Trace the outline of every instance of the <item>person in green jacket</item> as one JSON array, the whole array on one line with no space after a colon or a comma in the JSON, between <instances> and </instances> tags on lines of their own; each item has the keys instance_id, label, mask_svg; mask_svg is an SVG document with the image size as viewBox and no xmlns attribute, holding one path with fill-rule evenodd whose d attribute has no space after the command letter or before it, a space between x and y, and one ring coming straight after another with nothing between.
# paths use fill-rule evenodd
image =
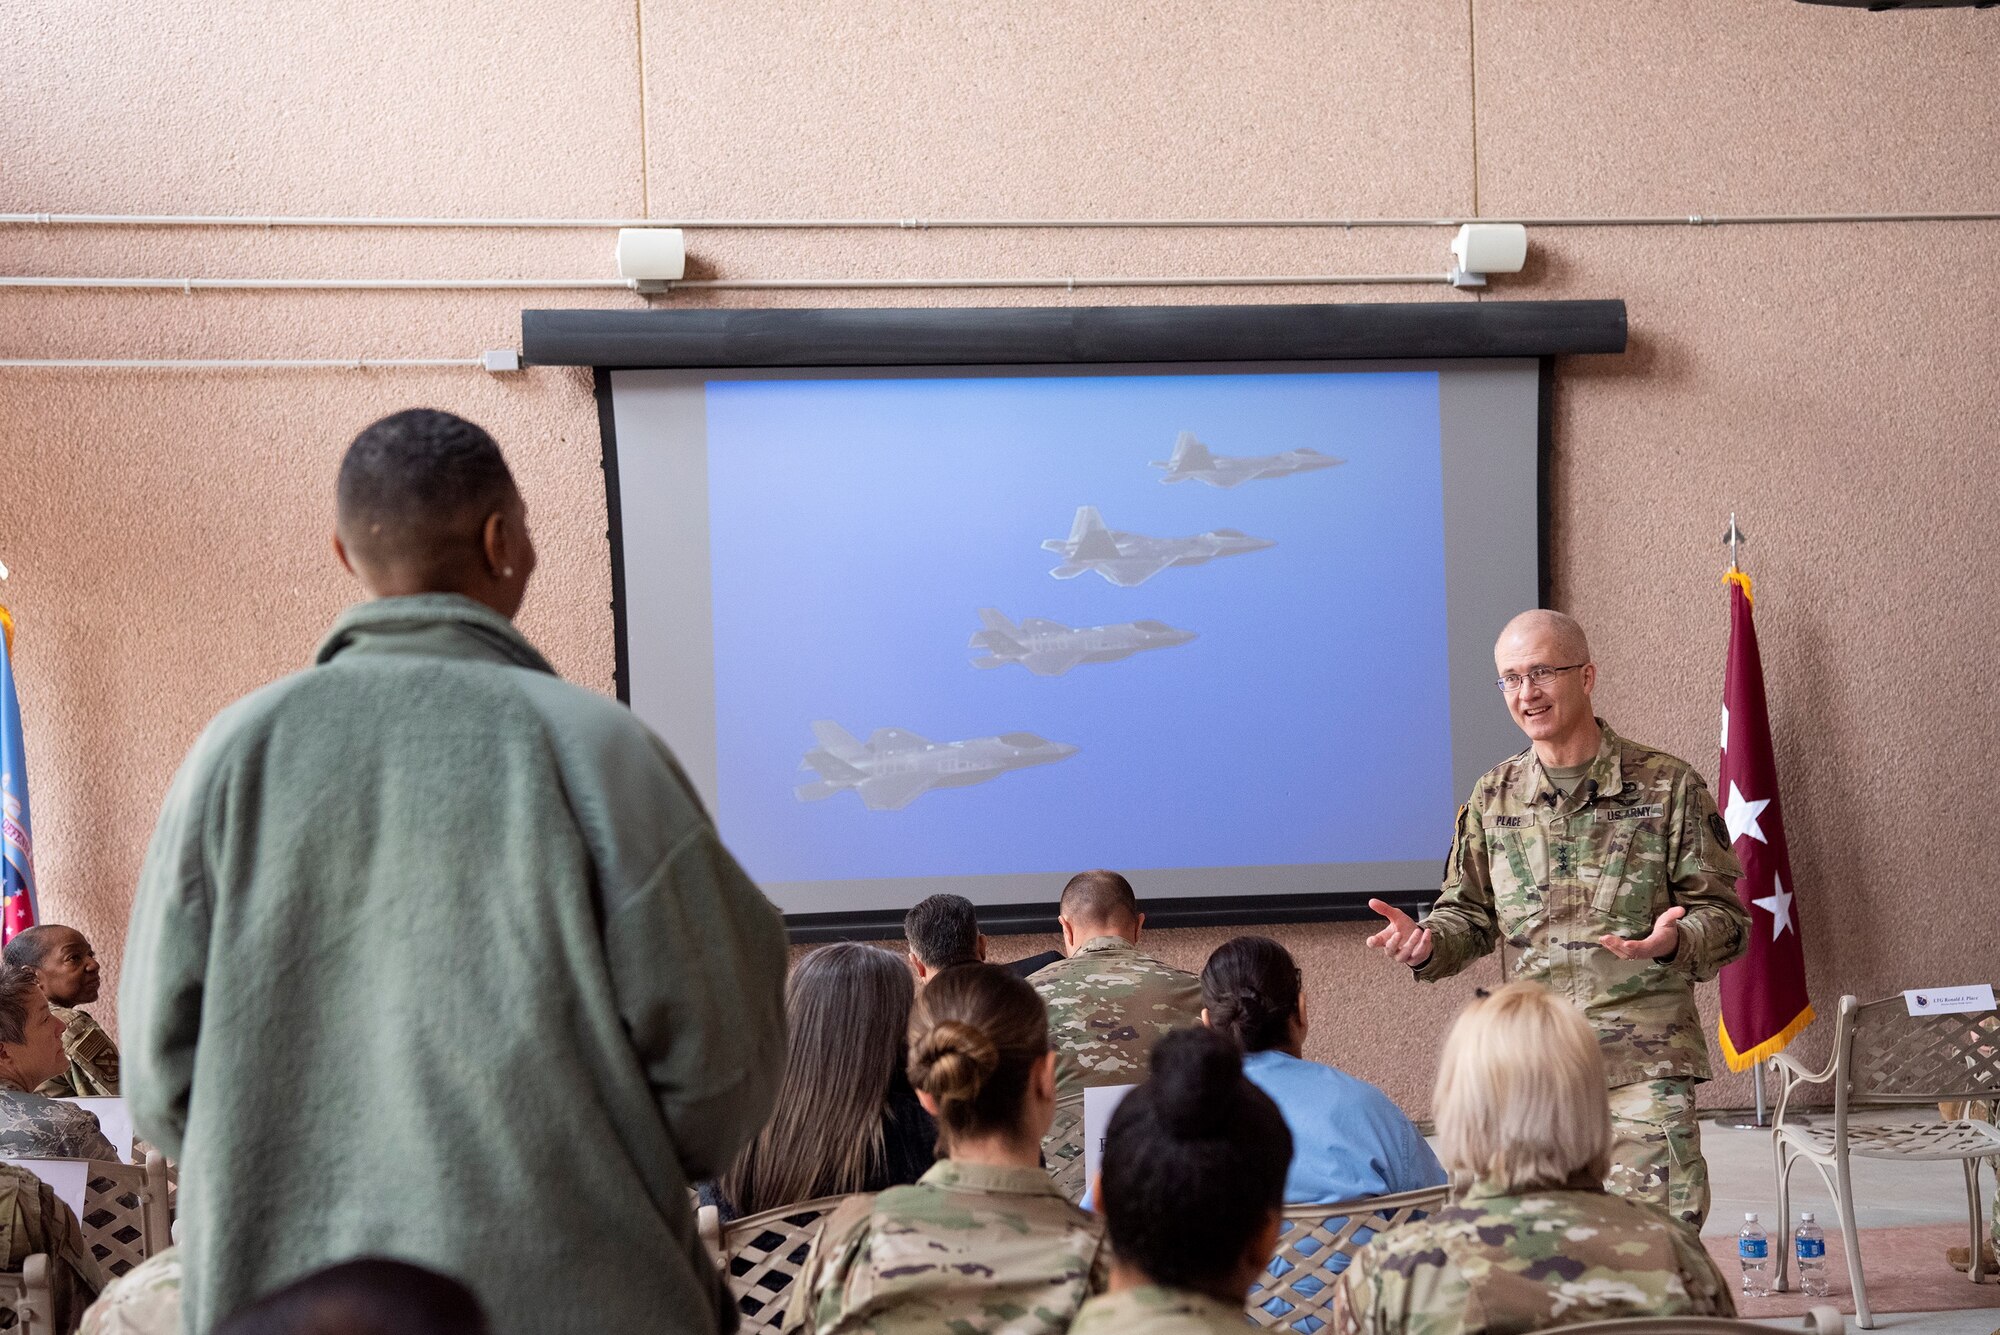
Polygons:
<instances>
[{"instance_id":1,"label":"person in green jacket","mask_svg":"<svg viewBox=\"0 0 2000 1335\"><path fill-rule=\"evenodd\" d=\"M197 739L170 788L140 876L120 988L127 1099L140 1134L181 1164L185 1329L193 1333L308 1272L361 1255L391 1256L449 1272L477 1292L499 1332L713 1332L727 1300L697 1237L688 1184L720 1171L765 1118L784 1067L784 933L779 916L729 854L669 749L618 703L562 681L512 624L536 561L522 500L496 444L480 427L445 413L414 409L374 423L352 443L340 468L335 551L372 598L339 616L310 667L227 707Z\"/></svg>"}]
</instances>

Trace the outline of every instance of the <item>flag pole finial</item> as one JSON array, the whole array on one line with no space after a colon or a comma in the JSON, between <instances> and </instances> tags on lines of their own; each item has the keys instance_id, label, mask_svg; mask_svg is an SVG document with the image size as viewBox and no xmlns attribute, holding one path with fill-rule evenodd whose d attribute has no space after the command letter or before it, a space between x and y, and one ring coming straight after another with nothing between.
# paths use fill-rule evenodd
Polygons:
<instances>
[{"instance_id":1,"label":"flag pole finial","mask_svg":"<svg viewBox=\"0 0 2000 1335\"><path fill-rule=\"evenodd\" d=\"M1740 568L1738 559L1739 547L1747 544L1748 538L1738 527L1735 513L1731 511L1728 528L1721 540L1730 548L1730 572L1737 572Z\"/></svg>"}]
</instances>

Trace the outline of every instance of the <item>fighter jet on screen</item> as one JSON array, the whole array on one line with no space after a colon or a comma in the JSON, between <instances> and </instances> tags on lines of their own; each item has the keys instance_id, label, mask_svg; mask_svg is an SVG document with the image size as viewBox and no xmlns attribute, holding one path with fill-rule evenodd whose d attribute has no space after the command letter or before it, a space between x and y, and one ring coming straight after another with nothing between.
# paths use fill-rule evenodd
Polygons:
<instances>
[{"instance_id":1,"label":"fighter jet on screen","mask_svg":"<svg viewBox=\"0 0 2000 1335\"><path fill-rule=\"evenodd\" d=\"M1063 555L1065 562L1050 572L1055 579L1070 579L1092 569L1114 585L1133 588L1169 567L1199 565L1214 559L1273 547L1276 543L1227 528L1185 538L1156 538L1108 529L1094 506L1078 508L1069 539L1044 540L1043 548Z\"/></svg>"},{"instance_id":2,"label":"fighter jet on screen","mask_svg":"<svg viewBox=\"0 0 2000 1335\"><path fill-rule=\"evenodd\" d=\"M1075 754L1080 748L1024 732L939 744L903 729L876 729L864 745L835 722L819 721L810 724L819 746L805 754L799 768L820 774L820 780L796 786L795 797L802 802L818 801L852 788L869 810L898 810L933 788L968 786L985 782L1011 770L1057 762Z\"/></svg>"},{"instance_id":3,"label":"fighter jet on screen","mask_svg":"<svg viewBox=\"0 0 2000 1335\"><path fill-rule=\"evenodd\" d=\"M1036 675L1060 676L1079 664L1116 662L1145 650L1178 646L1198 638L1195 632L1178 629L1153 619L1089 628L1072 628L1050 620L1028 617L1017 626L995 608L984 608L978 613L985 629L972 635L969 647L985 651L988 656L972 658L973 667L991 669L1018 662Z\"/></svg>"},{"instance_id":4,"label":"fighter jet on screen","mask_svg":"<svg viewBox=\"0 0 2000 1335\"><path fill-rule=\"evenodd\" d=\"M1221 489L1230 489L1250 480L1281 477L1333 467L1345 463L1344 459L1303 448L1268 456L1216 456L1190 431L1179 434L1171 459L1167 461L1152 461L1150 466L1167 470L1167 475L1159 480L1166 485L1193 479Z\"/></svg>"}]
</instances>

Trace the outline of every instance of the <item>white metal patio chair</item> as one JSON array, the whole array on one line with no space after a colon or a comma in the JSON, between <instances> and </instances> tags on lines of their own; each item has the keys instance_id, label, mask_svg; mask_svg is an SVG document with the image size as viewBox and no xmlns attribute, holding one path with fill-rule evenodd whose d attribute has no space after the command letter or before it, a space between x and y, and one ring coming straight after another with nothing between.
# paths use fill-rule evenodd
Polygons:
<instances>
[{"instance_id":1,"label":"white metal patio chair","mask_svg":"<svg viewBox=\"0 0 2000 1335\"><path fill-rule=\"evenodd\" d=\"M1331 1321L1334 1282L1356 1252L1375 1236L1447 1203L1450 1188L1438 1187L1327 1204L1286 1204L1272 1265L1260 1273L1246 1301L1246 1311L1253 1325L1313 1335Z\"/></svg>"},{"instance_id":2,"label":"white metal patio chair","mask_svg":"<svg viewBox=\"0 0 2000 1335\"><path fill-rule=\"evenodd\" d=\"M771 1335L779 1330L787 1311L793 1287L805 1267L814 1243L836 1209L854 1196L831 1196L780 1207L722 1224L715 1206L703 1206L697 1213L697 1226L703 1242L723 1272L729 1295L738 1308L738 1335Z\"/></svg>"},{"instance_id":3,"label":"white metal patio chair","mask_svg":"<svg viewBox=\"0 0 2000 1335\"><path fill-rule=\"evenodd\" d=\"M1841 999L1832 1055L1824 1069L1814 1073L1782 1053L1771 1061L1784 1076L1774 1115L1773 1142L1779 1204L1776 1289L1785 1290L1790 1249L1789 1173L1801 1159L1811 1162L1826 1181L1840 1222L1859 1327L1875 1327L1866 1296L1853 1200L1850 1163L1852 1157L1918 1161L1959 1160L1965 1172L1972 1245L1971 1282L1983 1279L1978 1165L1980 1158L2000 1153L2000 1130L1984 1122L1964 1120L1878 1125L1854 1121L1852 1111L1861 1102L1916 1105L2000 1096L2000 1010L1910 1016L1902 995L1865 1003L1848 994ZM1834 1095L1833 1120L1807 1123L1788 1105L1804 1086L1831 1082Z\"/></svg>"},{"instance_id":4,"label":"white metal patio chair","mask_svg":"<svg viewBox=\"0 0 2000 1335\"><path fill-rule=\"evenodd\" d=\"M1584 1323L1561 1327L1562 1335L1779 1335L1799 1335L1796 1327L1770 1325L1741 1319L1713 1317L1675 1316L1671 1317L1639 1317ZM1829 1306L1818 1306L1811 1309L1803 1320L1803 1326L1808 1335L1845 1335L1845 1319L1837 1309Z\"/></svg>"}]
</instances>

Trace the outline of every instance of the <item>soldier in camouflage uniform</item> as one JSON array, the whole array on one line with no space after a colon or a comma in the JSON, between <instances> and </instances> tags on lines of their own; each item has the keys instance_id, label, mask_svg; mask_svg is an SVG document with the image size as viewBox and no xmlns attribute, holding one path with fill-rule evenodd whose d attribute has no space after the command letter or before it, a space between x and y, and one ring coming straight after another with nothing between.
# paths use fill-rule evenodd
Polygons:
<instances>
[{"instance_id":1,"label":"soldier in camouflage uniform","mask_svg":"<svg viewBox=\"0 0 2000 1335\"><path fill-rule=\"evenodd\" d=\"M1070 1328L1070 1335L1242 1335L1248 1323L1244 1306L1190 1290L1168 1288L1147 1284L1092 1298Z\"/></svg>"},{"instance_id":2,"label":"soldier in camouflage uniform","mask_svg":"<svg viewBox=\"0 0 2000 1335\"><path fill-rule=\"evenodd\" d=\"M1734 893L1740 869L1727 828L1701 778L1683 761L1618 736L1590 711L1595 672L1582 631L1568 616L1544 611L1518 616L1503 633L1495 654L1509 708L1534 745L1481 776L1460 815L1439 898L1422 928L1380 900L1370 902L1390 925L1369 939L1429 982L1449 977L1506 941L1510 977L1539 981L1576 1004L1596 1028L1604 1051L1616 1139L1608 1184L1612 1190L1657 1204L1698 1229L1708 1213L1709 1191L1695 1111L1694 1085L1711 1074L1692 989L1745 950L1750 918Z\"/></svg>"},{"instance_id":3,"label":"soldier in camouflage uniform","mask_svg":"<svg viewBox=\"0 0 2000 1335\"><path fill-rule=\"evenodd\" d=\"M57 1098L119 1095L119 1067L117 1046L93 1017L79 1008L98 1000L101 981L99 964L90 943L76 929L58 924L44 924L26 929L8 941L4 951L4 962L33 970L58 1021L64 1026L63 1045L68 1058L67 1068L40 1086L38 1092Z\"/></svg>"},{"instance_id":4,"label":"soldier in camouflage uniform","mask_svg":"<svg viewBox=\"0 0 2000 1335\"><path fill-rule=\"evenodd\" d=\"M1143 919L1128 881L1116 872L1098 870L1078 873L1064 889L1059 910L1066 956L1029 977L1047 1007L1052 1040L1057 1050L1058 1113L1043 1147L1045 1162L1067 1200L1080 1201L1085 1190L1081 1093L1086 1088L1134 1084L1144 1077L1152 1044L1167 1032L1199 1023L1202 1005L1199 979L1137 950Z\"/></svg>"},{"instance_id":5,"label":"soldier in camouflage uniform","mask_svg":"<svg viewBox=\"0 0 2000 1335\"><path fill-rule=\"evenodd\" d=\"M1586 1175L1570 1188L1507 1194L1477 1183L1458 1203L1378 1236L1358 1252L1335 1286L1333 1329L1340 1335L1507 1335L1576 1323L1644 1316L1735 1316L1729 1288L1693 1232L1604 1191Z\"/></svg>"},{"instance_id":6,"label":"soldier in camouflage uniform","mask_svg":"<svg viewBox=\"0 0 2000 1335\"><path fill-rule=\"evenodd\" d=\"M182 1267L178 1247L167 1247L108 1284L97 1302L84 1315L80 1335L179 1335L180 1329Z\"/></svg>"},{"instance_id":7,"label":"soldier in camouflage uniform","mask_svg":"<svg viewBox=\"0 0 2000 1335\"><path fill-rule=\"evenodd\" d=\"M0 963L0 1158L78 1158L117 1161L120 1157L102 1133L96 1118L78 1105L30 1092L66 1066L61 1024L55 1018L32 970Z\"/></svg>"},{"instance_id":8,"label":"soldier in camouflage uniform","mask_svg":"<svg viewBox=\"0 0 2000 1335\"><path fill-rule=\"evenodd\" d=\"M920 992L910 1015L908 1076L921 1101L939 1122L939 1160L914 1184L849 1199L829 1218L794 1285L784 1329L794 1335L897 1335L946 1331L954 1335L1062 1335L1086 1298L1105 1289L1110 1259L1101 1221L1064 1200L1039 1163L1036 1147L1049 1124L1056 1099L1047 1018L1034 988L1002 967L974 961L937 972Z\"/></svg>"},{"instance_id":9,"label":"soldier in camouflage uniform","mask_svg":"<svg viewBox=\"0 0 2000 1335\"><path fill-rule=\"evenodd\" d=\"M105 1276L83 1238L78 1220L68 1205L55 1196L52 1188L28 1171L12 1164L0 1164L0 1269L19 1275L31 1255L41 1254L49 1257L48 1275L53 1312L52 1327L55 1332L75 1331L81 1312L105 1286Z\"/></svg>"},{"instance_id":10,"label":"soldier in camouflage uniform","mask_svg":"<svg viewBox=\"0 0 2000 1335\"><path fill-rule=\"evenodd\" d=\"M1100 1221L1067 1202L1040 1168L942 1161L934 1165L916 1184L849 1200L829 1220L804 1271L796 1282L785 1331L827 1335L951 1331L961 1335L1062 1335L1086 1298L1107 1286L1109 1255Z\"/></svg>"}]
</instances>

